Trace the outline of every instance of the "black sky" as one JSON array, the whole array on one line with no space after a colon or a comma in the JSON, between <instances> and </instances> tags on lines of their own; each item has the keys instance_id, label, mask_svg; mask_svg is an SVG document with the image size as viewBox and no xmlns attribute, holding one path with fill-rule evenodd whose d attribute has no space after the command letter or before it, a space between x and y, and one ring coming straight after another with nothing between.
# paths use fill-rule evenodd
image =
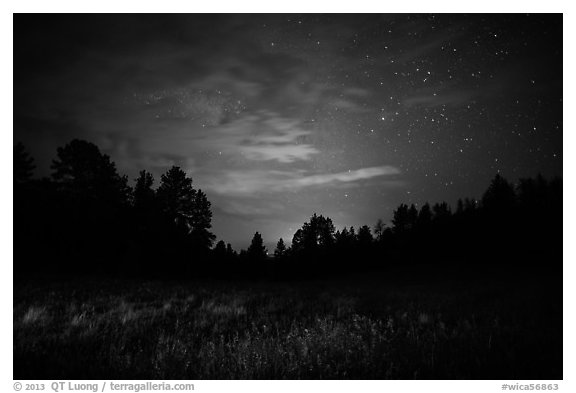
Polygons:
<instances>
[{"instance_id":1,"label":"black sky","mask_svg":"<svg viewBox=\"0 0 576 393\"><path fill-rule=\"evenodd\" d=\"M279 15L15 15L14 20L14 140L24 142L37 161L37 176L47 176L57 148L76 137L94 142L116 162L120 172L134 179L140 169L148 169L158 178L170 165L181 165L213 202L215 235L243 248L257 229L270 244L280 237L290 240L295 230L314 212L330 216L337 226L373 224L379 216L388 221L398 203L453 202L459 197L479 197L497 171L512 180L541 173L547 176L562 175L562 15Z\"/></svg>"}]
</instances>

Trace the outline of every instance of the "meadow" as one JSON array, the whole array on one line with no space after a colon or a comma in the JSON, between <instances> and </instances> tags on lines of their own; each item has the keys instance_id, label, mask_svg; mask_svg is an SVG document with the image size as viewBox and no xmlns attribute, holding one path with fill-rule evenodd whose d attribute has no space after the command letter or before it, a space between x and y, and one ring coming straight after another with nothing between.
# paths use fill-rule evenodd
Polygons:
<instances>
[{"instance_id":1,"label":"meadow","mask_svg":"<svg viewBox=\"0 0 576 393\"><path fill-rule=\"evenodd\" d=\"M459 279L435 277L393 279L382 275L367 277L296 282L268 281L197 281L73 280L31 281L15 283L13 321L14 379L562 379L562 286L560 277L533 275L519 278L488 275Z\"/></svg>"}]
</instances>

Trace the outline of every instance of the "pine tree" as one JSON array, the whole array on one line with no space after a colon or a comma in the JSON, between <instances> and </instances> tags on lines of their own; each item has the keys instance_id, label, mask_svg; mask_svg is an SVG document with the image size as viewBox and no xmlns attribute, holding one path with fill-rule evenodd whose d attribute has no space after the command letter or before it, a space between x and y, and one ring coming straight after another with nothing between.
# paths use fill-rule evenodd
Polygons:
<instances>
[{"instance_id":1,"label":"pine tree","mask_svg":"<svg viewBox=\"0 0 576 393\"><path fill-rule=\"evenodd\" d=\"M460 197L457 202L456 214L461 215L464 211L464 203L462 199Z\"/></svg>"},{"instance_id":2,"label":"pine tree","mask_svg":"<svg viewBox=\"0 0 576 393\"><path fill-rule=\"evenodd\" d=\"M210 231L212 218L211 205L207 198L206 194L200 190L195 190L192 185L192 179L186 176L185 172L178 167L174 166L163 175L162 174L160 187L158 188L157 195L162 210L169 220L175 224L180 234L186 236L191 241L191 245L197 250L208 251L212 246L216 236Z\"/></svg>"},{"instance_id":3,"label":"pine tree","mask_svg":"<svg viewBox=\"0 0 576 393\"><path fill-rule=\"evenodd\" d=\"M226 246L225 242L222 240L220 240L216 245L213 251L215 256L221 259L225 258L227 253Z\"/></svg>"},{"instance_id":4,"label":"pine tree","mask_svg":"<svg viewBox=\"0 0 576 393\"><path fill-rule=\"evenodd\" d=\"M393 220L392 218L393 229L395 233L402 233L406 231L409 227L408 206L402 203L393 213Z\"/></svg>"},{"instance_id":5,"label":"pine tree","mask_svg":"<svg viewBox=\"0 0 576 393\"><path fill-rule=\"evenodd\" d=\"M378 219L374 228L374 233L378 242L382 241L385 228L386 228L386 225L382 219Z\"/></svg>"},{"instance_id":6,"label":"pine tree","mask_svg":"<svg viewBox=\"0 0 576 393\"><path fill-rule=\"evenodd\" d=\"M237 252L233 250L233 249L230 243L227 243L226 249L226 253L228 257L235 257L237 256Z\"/></svg>"},{"instance_id":7,"label":"pine tree","mask_svg":"<svg viewBox=\"0 0 576 393\"><path fill-rule=\"evenodd\" d=\"M274 252L274 256L276 259L280 259L284 257L286 254L286 247L284 242L282 238L280 238L277 244L276 248Z\"/></svg>"},{"instance_id":8,"label":"pine tree","mask_svg":"<svg viewBox=\"0 0 576 393\"><path fill-rule=\"evenodd\" d=\"M410 208L408 210L408 218L407 216L408 222L408 229L412 230L416 227L418 216L418 211L415 205L411 204Z\"/></svg>"},{"instance_id":9,"label":"pine tree","mask_svg":"<svg viewBox=\"0 0 576 393\"><path fill-rule=\"evenodd\" d=\"M139 172L139 176L136 180L136 184L134 188L133 195L133 203L134 207L139 213L147 211L154 208L155 192L152 187L154 182L154 179L152 174L144 170Z\"/></svg>"},{"instance_id":10,"label":"pine tree","mask_svg":"<svg viewBox=\"0 0 576 393\"><path fill-rule=\"evenodd\" d=\"M21 142L19 142L13 146L13 161L14 167L13 180L15 184L22 184L29 181L35 168L34 161L33 159L26 150L24 146Z\"/></svg>"},{"instance_id":11,"label":"pine tree","mask_svg":"<svg viewBox=\"0 0 576 393\"><path fill-rule=\"evenodd\" d=\"M113 271L119 268L113 259L102 258L114 254L119 256L126 251L126 245L130 240L132 225L129 217L131 192L127 177L119 174L109 156L102 154L97 146L89 142L76 139L57 149L57 156L52 165L52 184L58 197L57 211L59 236L66 240L66 258L100 259L98 269ZM91 269L90 263L85 263L81 266L73 266L72 269Z\"/></svg>"},{"instance_id":12,"label":"pine tree","mask_svg":"<svg viewBox=\"0 0 576 393\"><path fill-rule=\"evenodd\" d=\"M161 176L161 183L157 191L157 195L162 210L167 217L173 222L177 224L182 224L190 230L192 226L192 219L194 212L194 205L196 193L192 186L192 179L187 177L184 171L176 166L174 166Z\"/></svg>"},{"instance_id":13,"label":"pine tree","mask_svg":"<svg viewBox=\"0 0 576 393\"><path fill-rule=\"evenodd\" d=\"M469 198L465 198L464 203L464 208L465 212L472 212L476 210L477 206L477 201L474 199Z\"/></svg>"},{"instance_id":14,"label":"pine tree","mask_svg":"<svg viewBox=\"0 0 576 393\"><path fill-rule=\"evenodd\" d=\"M502 212L509 210L514 205L516 197L514 187L504 178L498 173L491 182L491 183L487 190L482 197L482 206L485 208L493 211Z\"/></svg>"},{"instance_id":15,"label":"pine tree","mask_svg":"<svg viewBox=\"0 0 576 393\"><path fill-rule=\"evenodd\" d=\"M356 239L356 234L354 226L350 226L349 233L349 238L353 243Z\"/></svg>"},{"instance_id":16,"label":"pine tree","mask_svg":"<svg viewBox=\"0 0 576 393\"><path fill-rule=\"evenodd\" d=\"M437 203L433 206L432 211L433 209L433 217L434 221L439 222L444 222L452 215L450 207L446 202L441 202L443 203Z\"/></svg>"},{"instance_id":17,"label":"pine tree","mask_svg":"<svg viewBox=\"0 0 576 393\"><path fill-rule=\"evenodd\" d=\"M292 240L292 248L294 252L300 252L304 250L304 236L303 231L300 227L294 234Z\"/></svg>"},{"instance_id":18,"label":"pine tree","mask_svg":"<svg viewBox=\"0 0 576 393\"><path fill-rule=\"evenodd\" d=\"M130 190L127 184L127 177L119 175L114 164L108 155L102 154L96 145L89 142L75 139L68 144L57 149L57 159L53 161L52 166L53 171L52 177L59 190L79 200L91 200L107 206L128 205Z\"/></svg>"},{"instance_id":19,"label":"pine tree","mask_svg":"<svg viewBox=\"0 0 576 393\"><path fill-rule=\"evenodd\" d=\"M425 229L429 228L430 225L432 220L432 212L429 203L425 203L420 210L418 214L417 225L417 227L421 229Z\"/></svg>"},{"instance_id":20,"label":"pine tree","mask_svg":"<svg viewBox=\"0 0 576 393\"><path fill-rule=\"evenodd\" d=\"M374 240L369 227L365 225L361 227L360 226L357 237L359 243L361 247L368 247L373 241Z\"/></svg>"},{"instance_id":21,"label":"pine tree","mask_svg":"<svg viewBox=\"0 0 576 393\"><path fill-rule=\"evenodd\" d=\"M248 247L247 254L251 260L256 262L265 260L267 256L267 252L266 248L263 244L263 240L261 235L257 231L252 239L250 246Z\"/></svg>"},{"instance_id":22,"label":"pine tree","mask_svg":"<svg viewBox=\"0 0 576 393\"><path fill-rule=\"evenodd\" d=\"M212 218L211 205L204 193L199 189L196 193L194 200L192 215L190 222L191 226L191 233L193 241L196 246L204 249L211 248L214 240L216 236L210 231Z\"/></svg>"}]
</instances>

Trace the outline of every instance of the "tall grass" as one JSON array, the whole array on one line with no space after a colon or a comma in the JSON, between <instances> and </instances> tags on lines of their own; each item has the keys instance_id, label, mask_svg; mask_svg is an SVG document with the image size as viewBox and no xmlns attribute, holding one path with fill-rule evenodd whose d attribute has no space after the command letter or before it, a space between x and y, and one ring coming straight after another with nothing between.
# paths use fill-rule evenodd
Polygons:
<instances>
[{"instance_id":1,"label":"tall grass","mask_svg":"<svg viewBox=\"0 0 576 393\"><path fill-rule=\"evenodd\" d=\"M234 286L228 283L214 284L199 283L171 284L125 282L125 283L22 287L15 294L14 317L14 377L18 379L96 378L101 379L253 379L394 378L539 379L562 378L561 300L526 290L487 289L483 286L446 290L442 288L363 285L344 287L334 284L311 284L293 285L275 283Z\"/></svg>"}]
</instances>

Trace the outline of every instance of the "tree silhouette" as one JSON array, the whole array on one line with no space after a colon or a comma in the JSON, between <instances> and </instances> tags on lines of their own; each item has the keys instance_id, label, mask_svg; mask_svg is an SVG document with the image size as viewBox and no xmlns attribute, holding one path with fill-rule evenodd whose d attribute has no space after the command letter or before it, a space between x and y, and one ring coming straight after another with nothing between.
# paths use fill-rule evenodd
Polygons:
<instances>
[{"instance_id":1,"label":"tree silhouette","mask_svg":"<svg viewBox=\"0 0 576 393\"><path fill-rule=\"evenodd\" d=\"M52 177L59 190L77 199L96 201L100 204L115 205L127 205L130 190L127 184L127 177L119 175L114 164L108 155L102 154L96 145L89 142L75 139L68 144L57 149L57 159L53 161L52 166L53 172Z\"/></svg>"},{"instance_id":2,"label":"tree silhouette","mask_svg":"<svg viewBox=\"0 0 576 393\"><path fill-rule=\"evenodd\" d=\"M148 212L152 209L156 208L155 199L156 195L152 187L154 182L154 179L152 174L144 170L139 172L139 176L136 180L136 183L133 192L133 205L137 212Z\"/></svg>"},{"instance_id":3,"label":"tree silhouette","mask_svg":"<svg viewBox=\"0 0 576 393\"><path fill-rule=\"evenodd\" d=\"M409 219L408 206L405 204L401 204L393 213L393 217L392 221L393 227L393 231L396 233L402 233L409 229Z\"/></svg>"},{"instance_id":4,"label":"tree silhouette","mask_svg":"<svg viewBox=\"0 0 576 393\"><path fill-rule=\"evenodd\" d=\"M337 245L339 249L344 250L349 248L354 244L355 240L355 234L347 229L345 226L341 231L337 232L335 236L336 240L336 245ZM349 229L353 230L353 226Z\"/></svg>"},{"instance_id":5,"label":"tree silhouette","mask_svg":"<svg viewBox=\"0 0 576 393\"><path fill-rule=\"evenodd\" d=\"M115 164L92 143L76 139L57 149L57 157L52 163L52 182L40 185L50 195L52 228L58 235L50 246L58 255L55 259L69 270L78 271L93 271L108 272L126 267L128 265L115 263L114 258L105 258L111 255L121 257L127 255L130 243L130 237L133 233L129 215L131 190L127 183L128 179L117 172Z\"/></svg>"},{"instance_id":6,"label":"tree silhouette","mask_svg":"<svg viewBox=\"0 0 576 393\"><path fill-rule=\"evenodd\" d=\"M212 213L211 210L211 204L204 193L199 189L195 194L192 207L192 214L190 218L191 234L194 245L202 249L207 249L212 247L213 242L216 237L210 230L211 226Z\"/></svg>"},{"instance_id":7,"label":"tree silhouette","mask_svg":"<svg viewBox=\"0 0 576 393\"><path fill-rule=\"evenodd\" d=\"M161 183L157 191L158 199L162 210L171 221L184 228L189 232L192 227L192 219L194 212L194 205L196 193L192 186L192 179L187 177L185 172L177 166L172 166L166 173L161 176Z\"/></svg>"},{"instance_id":8,"label":"tree silhouette","mask_svg":"<svg viewBox=\"0 0 576 393\"><path fill-rule=\"evenodd\" d=\"M300 252L304 250L304 233L302 229L300 227L294 234L292 240L292 250L295 252Z\"/></svg>"},{"instance_id":9,"label":"tree silhouette","mask_svg":"<svg viewBox=\"0 0 576 393\"><path fill-rule=\"evenodd\" d=\"M370 230L369 226L365 225L360 227L358 233L357 237L360 247L367 248L373 241L374 240Z\"/></svg>"},{"instance_id":10,"label":"tree silhouette","mask_svg":"<svg viewBox=\"0 0 576 393\"><path fill-rule=\"evenodd\" d=\"M432 214L431 209L429 203L425 203L421 208L419 213L418 214L417 223L417 227L423 230L425 230L429 228L432 220Z\"/></svg>"},{"instance_id":11,"label":"tree silhouette","mask_svg":"<svg viewBox=\"0 0 576 393\"><path fill-rule=\"evenodd\" d=\"M329 217L318 216L314 215L310 220L311 226L316 226L317 236L317 242L319 246L324 247L331 247L334 243L334 236L335 228L332 221Z\"/></svg>"},{"instance_id":12,"label":"tree silhouette","mask_svg":"<svg viewBox=\"0 0 576 393\"><path fill-rule=\"evenodd\" d=\"M434 204L432 209L433 211L433 220L437 222L444 222L452 215L450 207L446 202L443 202Z\"/></svg>"},{"instance_id":13,"label":"tree silhouette","mask_svg":"<svg viewBox=\"0 0 576 393\"><path fill-rule=\"evenodd\" d=\"M411 204L409 209L408 210L407 221L407 226L409 230L411 230L415 228L417 223L418 217L418 210L414 204Z\"/></svg>"},{"instance_id":14,"label":"tree silhouette","mask_svg":"<svg viewBox=\"0 0 576 393\"><path fill-rule=\"evenodd\" d=\"M465 198L464 201L464 211L469 213L475 211L478 206L478 204L475 199L469 198Z\"/></svg>"},{"instance_id":15,"label":"tree silhouette","mask_svg":"<svg viewBox=\"0 0 576 393\"><path fill-rule=\"evenodd\" d=\"M192 185L192 181L180 167L174 166L161 176L161 182L156 193L158 202L163 218L163 225L166 229L162 235L163 243L167 253L173 258L178 260L181 266L177 267L180 271L189 271L194 265L194 269L200 269L200 265L196 263L192 265L188 264L192 258L197 262L202 261L210 257L210 251L216 236L210 231L212 218L211 205L206 196L201 190L195 190Z\"/></svg>"},{"instance_id":16,"label":"tree silhouette","mask_svg":"<svg viewBox=\"0 0 576 393\"><path fill-rule=\"evenodd\" d=\"M33 171L35 168L34 161L33 159L26 150L24 146L20 141L14 145L13 150L13 166L14 164L13 173L13 178L14 184L22 184L27 182L31 179Z\"/></svg>"},{"instance_id":17,"label":"tree silhouette","mask_svg":"<svg viewBox=\"0 0 576 393\"><path fill-rule=\"evenodd\" d=\"M462 199L460 197L457 202L456 214L460 215L461 213L462 215L465 209L464 206L464 203Z\"/></svg>"},{"instance_id":18,"label":"tree silhouette","mask_svg":"<svg viewBox=\"0 0 576 393\"><path fill-rule=\"evenodd\" d=\"M248 258L254 262L261 262L265 260L267 256L267 252L266 248L263 244L263 239L259 232L256 232L253 237L250 245L247 250L247 254Z\"/></svg>"},{"instance_id":19,"label":"tree silhouette","mask_svg":"<svg viewBox=\"0 0 576 393\"><path fill-rule=\"evenodd\" d=\"M158 254L160 244L165 246L163 237L166 233L165 222L163 222L161 212L156 198L156 194L153 188L154 179L151 173L144 170L139 173L134 187L132 200L133 204L133 224L135 227L135 231L134 235L136 244L134 252L141 268L143 274L152 274L154 270L154 262L160 257ZM151 244L157 244L155 248L150 247Z\"/></svg>"},{"instance_id":20,"label":"tree silhouette","mask_svg":"<svg viewBox=\"0 0 576 393\"><path fill-rule=\"evenodd\" d=\"M226 257L227 255L227 251L225 242L222 240L220 240L216 245L214 249L214 255L218 258L222 259Z\"/></svg>"},{"instance_id":21,"label":"tree silhouette","mask_svg":"<svg viewBox=\"0 0 576 393\"><path fill-rule=\"evenodd\" d=\"M499 174L497 174L490 183L490 185L482 197L482 203L483 207L491 211L500 212L500 213L510 209L515 202L515 194L514 187L505 179Z\"/></svg>"},{"instance_id":22,"label":"tree silhouette","mask_svg":"<svg viewBox=\"0 0 576 393\"><path fill-rule=\"evenodd\" d=\"M237 257L237 252L234 250L233 249L230 243L228 243L226 247L226 253L228 257L233 258Z\"/></svg>"},{"instance_id":23,"label":"tree silhouette","mask_svg":"<svg viewBox=\"0 0 576 393\"><path fill-rule=\"evenodd\" d=\"M305 222L302 227L302 238L305 250L310 251L314 250L320 247L328 247L334 244L334 233L335 229L331 219L327 217L318 216L315 212L308 222Z\"/></svg>"},{"instance_id":24,"label":"tree silhouette","mask_svg":"<svg viewBox=\"0 0 576 393\"><path fill-rule=\"evenodd\" d=\"M47 251L45 246L48 238L55 231L44 231L52 220L48 219L55 209L46 208L45 204L50 200L41 190L37 190L31 179L34 166L33 161L22 143L18 143L13 146L13 224L14 270L15 274L28 273L39 270L36 266L29 268L40 258L34 258L34 251L41 249ZM24 258L35 261L28 266L24 266L20 258ZM46 236L39 236L39 232L47 232Z\"/></svg>"},{"instance_id":25,"label":"tree silhouette","mask_svg":"<svg viewBox=\"0 0 576 393\"><path fill-rule=\"evenodd\" d=\"M374 228L374 233L376 240L376 241L381 242L383 239L384 232L386 228L386 225L382 219L378 219Z\"/></svg>"},{"instance_id":26,"label":"tree silhouette","mask_svg":"<svg viewBox=\"0 0 576 393\"><path fill-rule=\"evenodd\" d=\"M354 243L356 239L356 235L354 226L350 226L349 233L349 237L352 242L353 243Z\"/></svg>"},{"instance_id":27,"label":"tree silhouette","mask_svg":"<svg viewBox=\"0 0 576 393\"><path fill-rule=\"evenodd\" d=\"M317 275L373 267L387 260L419 261L425 258L439 264L446 260L468 257L472 260L490 260L495 262L526 261L557 259L562 250L562 179L547 180L542 177L520 179L516 185L510 183L499 174L494 177L479 203L473 198L458 199L454 215L447 202L425 203L419 210L415 204L401 204L394 210L391 229L380 219L375 224L373 237L370 227L362 224L357 231L351 226L336 232L332 219L315 213L294 234L290 249L280 237L273 255L279 263L265 264L267 253L260 233L256 231L247 250L242 250L240 256L221 239L211 251L215 237L211 230L212 213L210 201L204 192L193 188L192 181L181 168L174 166L164 173L156 192L152 174L143 170L136 179L133 191L127 186L127 178L117 172L115 164L91 142L74 140L57 150L57 156L52 165L52 180L31 181L33 162L21 143L14 144L14 229L16 254L31 261L43 260L40 249L55 260L61 271L84 272L94 270L110 272L120 269L129 273L135 267L146 273L158 274L158 261L162 261L162 269L173 276L191 272L190 260L216 262L209 267L206 263L195 264L193 268L202 274L226 271L233 276L260 274ZM252 263L252 269L245 269L244 261ZM37 261L28 265L40 270ZM76 268L81 260L83 268Z\"/></svg>"},{"instance_id":28,"label":"tree silhouette","mask_svg":"<svg viewBox=\"0 0 576 393\"><path fill-rule=\"evenodd\" d=\"M286 256L286 247L284 242L282 238L281 237L277 243L276 248L274 252L274 256L276 259L280 259Z\"/></svg>"}]
</instances>

